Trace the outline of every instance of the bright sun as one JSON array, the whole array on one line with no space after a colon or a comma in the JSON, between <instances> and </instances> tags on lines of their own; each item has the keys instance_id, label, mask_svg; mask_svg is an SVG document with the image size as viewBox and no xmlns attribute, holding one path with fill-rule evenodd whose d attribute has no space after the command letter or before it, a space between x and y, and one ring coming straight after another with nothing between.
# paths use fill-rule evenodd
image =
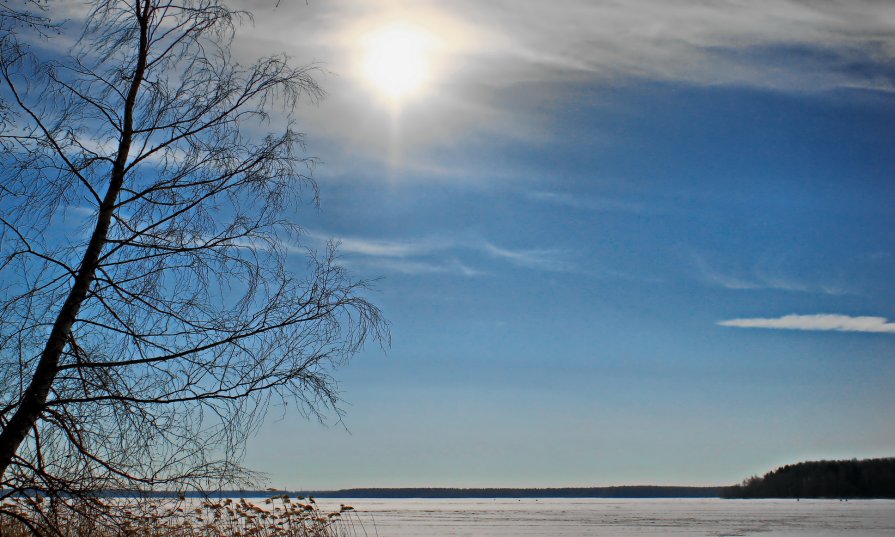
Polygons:
<instances>
[{"instance_id":1,"label":"bright sun","mask_svg":"<svg viewBox=\"0 0 895 537\"><path fill-rule=\"evenodd\" d=\"M433 46L433 38L423 31L408 25L393 25L381 29L369 35L366 41L366 56L363 66L365 76L376 88L393 101L400 101L418 91L429 76L430 64L430 53Z\"/></svg>"}]
</instances>

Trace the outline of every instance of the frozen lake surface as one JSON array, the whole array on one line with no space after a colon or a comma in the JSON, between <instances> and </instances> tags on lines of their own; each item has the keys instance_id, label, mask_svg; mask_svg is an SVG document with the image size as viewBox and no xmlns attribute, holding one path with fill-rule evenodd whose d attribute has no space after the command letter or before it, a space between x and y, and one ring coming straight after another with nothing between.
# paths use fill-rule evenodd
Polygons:
<instances>
[{"instance_id":1,"label":"frozen lake surface","mask_svg":"<svg viewBox=\"0 0 895 537\"><path fill-rule=\"evenodd\" d=\"M868 500L841 502L836 500L759 500L683 499L467 499L422 500L414 499L359 499L343 500L319 499L322 505L349 503L359 510L370 537L500 537L521 536L553 537L566 536L709 536L713 537L754 536L771 537L818 536L895 537L895 500Z\"/></svg>"}]
</instances>

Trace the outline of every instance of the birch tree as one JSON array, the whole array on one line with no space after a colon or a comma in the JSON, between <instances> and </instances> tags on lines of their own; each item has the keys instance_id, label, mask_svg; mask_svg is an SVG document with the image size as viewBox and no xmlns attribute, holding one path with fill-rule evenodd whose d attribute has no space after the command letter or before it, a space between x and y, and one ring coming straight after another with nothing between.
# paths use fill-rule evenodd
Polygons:
<instances>
[{"instance_id":1,"label":"birch tree","mask_svg":"<svg viewBox=\"0 0 895 537\"><path fill-rule=\"evenodd\" d=\"M270 56L244 66L232 59L230 47L235 27L247 16L213 0L99 0L84 3L67 24L82 24L77 42L63 55L48 38L40 51L6 48L0 61L1 92L8 116L2 134L0 197L0 465L2 495L31 490L50 495L90 494L100 489L202 486L247 477L239 463L245 439L255 430L271 401L286 400L310 416L337 406L338 396L331 372L371 338L383 341L389 336L379 310L365 298L365 283L352 280L338 263L332 244L318 252L297 248L294 214L316 200L317 193L291 112L297 103L321 97L312 68L294 67L286 56Z\"/></svg>"}]
</instances>

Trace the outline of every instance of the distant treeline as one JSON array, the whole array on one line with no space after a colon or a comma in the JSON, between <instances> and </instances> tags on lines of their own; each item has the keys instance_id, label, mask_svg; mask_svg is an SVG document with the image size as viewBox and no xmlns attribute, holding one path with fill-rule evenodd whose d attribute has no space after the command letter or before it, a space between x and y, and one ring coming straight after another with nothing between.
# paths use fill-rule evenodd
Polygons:
<instances>
[{"instance_id":1,"label":"distant treeline","mask_svg":"<svg viewBox=\"0 0 895 537\"><path fill-rule=\"evenodd\" d=\"M316 497L375 498L589 498L706 498L719 496L720 488L716 487L650 486L616 486L614 487L576 487L554 488L358 488L314 493Z\"/></svg>"},{"instance_id":2,"label":"distant treeline","mask_svg":"<svg viewBox=\"0 0 895 537\"><path fill-rule=\"evenodd\" d=\"M251 490L221 490L213 493L158 491L137 493L133 491L109 490L101 494L110 497L142 496L165 497L185 496L193 498L206 496L260 498L283 494L293 497L342 498L379 498L383 499L412 498L434 499L443 498L716 498L895 498L895 457L863 460L813 461L783 466L760 477L754 476L737 485L729 487L645 486L534 488L357 488L319 491Z\"/></svg>"},{"instance_id":3,"label":"distant treeline","mask_svg":"<svg viewBox=\"0 0 895 537\"><path fill-rule=\"evenodd\" d=\"M254 498L269 497L273 495L287 494L292 497L341 498L379 498L383 499L412 498L436 499L443 498L616 498L719 498L720 487L652 486L615 486L609 487L522 488L359 488L319 491L253 490L220 490L209 495L216 497L235 497ZM175 497L182 494L187 497L205 497L196 491L183 493L154 491L147 495L158 497ZM107 491L106 496L131 496L136 493L126 491Z\"/></svg>"},{"instance_id":4,"label":"distant treeline","mask_svg":"<svg viewBox=\"0 0 895 537\"><path fill-rule=\"evenodd\" d=\"M815 461L783 466L760 477L755 476L746 480L740 485L723 488L720 496L724 498L895 498L895 457L863 460Z\"/></svg>"}]
</instances>

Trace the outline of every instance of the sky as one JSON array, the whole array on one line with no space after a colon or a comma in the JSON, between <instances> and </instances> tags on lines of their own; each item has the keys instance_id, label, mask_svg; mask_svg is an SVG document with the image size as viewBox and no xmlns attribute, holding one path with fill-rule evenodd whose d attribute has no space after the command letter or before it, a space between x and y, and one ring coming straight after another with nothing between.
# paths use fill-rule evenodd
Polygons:
<instances>
[{"instance_id":1,"label":"sky","mask_svg":"<svg viewBox=\"0 0 895 537\"><path fill-rule=\"evenodd\" d=\"M233 46L240 59L285 51L297 64L314 64L328 97L295 110L321 190L321 204L295 215L309 246L340 240L341 261L356 277L375 280L370 296L390 321L392 341L386 350L371 344L335 374L344 402L343 420L309 421L289 407L275 407L246 450L246 465L269 474L271 486L293 488L436 486L727 485L787 463L811 459L892 456L895 452L895 203L895 4L876 1L665 1L514 0L477 1L255 0L241 4L254 13L254 23L241 29Z\"/></svg>"}]
</instances>

